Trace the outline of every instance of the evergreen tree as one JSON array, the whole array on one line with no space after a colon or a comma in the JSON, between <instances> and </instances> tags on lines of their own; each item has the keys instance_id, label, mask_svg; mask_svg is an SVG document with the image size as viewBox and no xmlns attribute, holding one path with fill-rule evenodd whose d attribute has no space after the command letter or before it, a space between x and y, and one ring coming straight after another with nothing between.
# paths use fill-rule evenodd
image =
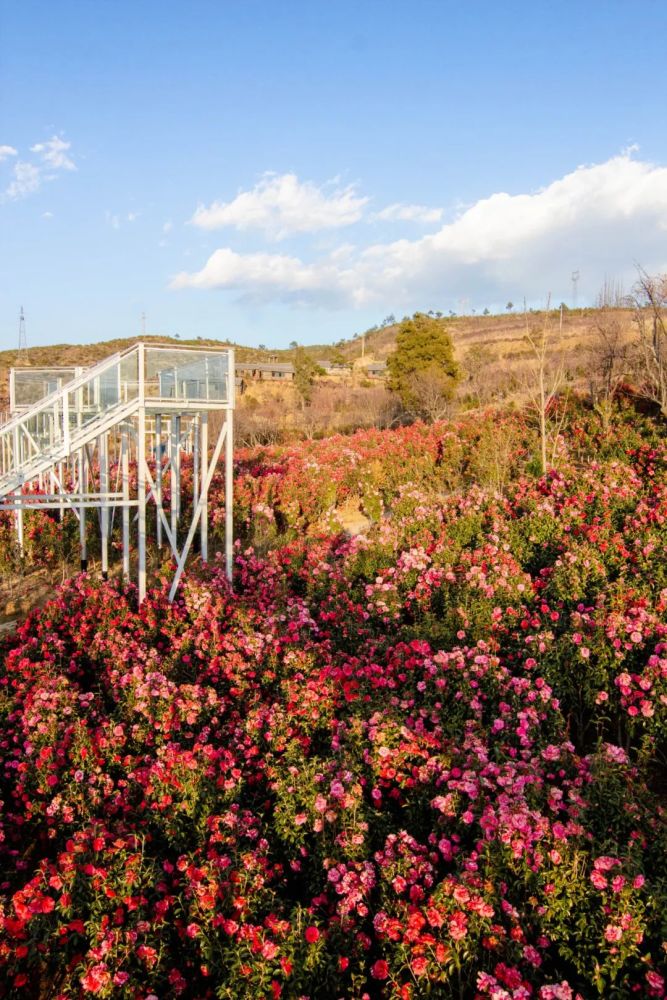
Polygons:
<instances>
[{"instance_id":1,"label":"evergreen tree","mask_svg":"<svg viewBox=\"0 0 667 1000\"><path fill-rule=\"evenodd\" d=\"M387 360L389 375L389 388L398 394L406 410L421 413L424 388L427 383L431 396L436 388L444 401L451 399L460 375L454 356L452 342L444 322L422 313L416 313L411 319L405 319L400 325L396 340L396 350Z\"/></svg>"},{"instance_id":2,"label":"evergreen tree","mask_svg":"<svg viewBox=\"0 0 667 1000\"><path fill-rule=\"evenodd\" d=\"M295 354L294 366L295 370L294 382L301 404L303 410L311 401L313 388L316 377L324 375L325 371L309 356L303 348L297 347Z\"/></svg>"}]
</instances>

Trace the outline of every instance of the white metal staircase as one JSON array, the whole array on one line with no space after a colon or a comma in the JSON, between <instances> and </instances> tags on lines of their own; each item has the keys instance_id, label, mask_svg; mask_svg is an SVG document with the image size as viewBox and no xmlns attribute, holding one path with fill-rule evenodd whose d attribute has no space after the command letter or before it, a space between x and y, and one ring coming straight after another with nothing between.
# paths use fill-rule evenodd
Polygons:
<instances>
[{"instance_id":1,"label":"white metal staircase","mask_svg":"<svg viewBox=\"0 0 667 1000\"><path fill-rule=\"evenodd\" d=\"M0 429L0 499L21 489L23 485L33 481L130 416L139 405L136 376L132 393L120 379L121 360L136 352L135 348L125 355L116 354L87 370L66 385L47 396L23 412L15 414ZM111 378L115 380L119 393L110 392Z\"/></svg>"},{"instance_id":2,"label":"white metal staircase","mask_svg":"<svg viewBox=\"0 0 667 1000\"><path fill-rule=\"evenodd\" d=\"M155 504L158 547L166 536L177 563L171 594L172 598L198 528L202 561L207 559L208 491L223 444L225 451L225 543L227 572L231 579L232 555L232 515L234 350L138 344L122 353L113 355L85 371L60 370L59 387L50 393L57 370L15 369L11 371L11 396L21 405L0 428L0 510L14 511L19 548L23 549L23 513L35 508L70 509L79 520L82 567L87 564L86 510L99 509L102 573L106 576L111 529L110 510L120 506L122 515L123 575L129 576L131 537L130 510L137 526L139 595L142 600L146 590L146 507L149 500ZM181 504L181 454L186 440L192 447L192 515L184 541ZM208 413L223 410L224 418L211 456L208 443ZM169 487L169 520L163 508L163 483ZM115 487L109 476L114 468ZM113 449L115 465L109 459Z\"/></svg>"}]
</instances>

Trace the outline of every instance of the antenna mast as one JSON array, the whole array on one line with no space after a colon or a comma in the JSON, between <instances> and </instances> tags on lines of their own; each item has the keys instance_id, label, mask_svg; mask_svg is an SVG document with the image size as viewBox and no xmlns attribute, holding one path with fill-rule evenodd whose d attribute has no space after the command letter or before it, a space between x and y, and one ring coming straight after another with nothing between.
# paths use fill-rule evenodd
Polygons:
<instances>
[{"instance_id":1,"label":"antenna mast","mask_svg":"<svg viewBox=\"0 0 667 1000\"><path fill-rule=\"evenodd\" d=\"M18 351L21 353L27 350L27 340L25 322L24 310L22 306L20 309L19 324Z\"/></svg>"},{"instance_id":2,"label":"antenna mast","mask_svg":"<svg viewBox=\"0 0 667 1000\"><path fill-rule=\"evenodd\" d=\"M577 309L577 296L578 284L580 276L580 271L576 270L571 273L571 278L573 289L573 309Z\"/></svg>"}]
</instances>

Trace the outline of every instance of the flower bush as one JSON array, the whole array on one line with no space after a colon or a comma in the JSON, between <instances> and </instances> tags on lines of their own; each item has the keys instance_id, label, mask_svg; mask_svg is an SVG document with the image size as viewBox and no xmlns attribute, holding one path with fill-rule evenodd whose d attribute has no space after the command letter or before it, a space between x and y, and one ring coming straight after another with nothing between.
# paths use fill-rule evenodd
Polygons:
<instances>
[{"instance_id":1,"label":"flower bush","mask_svg":"<svg viewBox=\"0 0 667 1000\"><path fill-rule=\"evenodd\" d=\"M666 996L667 824L662 777L667 746L667 481L667 450L651 429L620 423L613 443L599 441L583 414L566 435L560 470L540 479L519 476L500 492L470 482L467 461L482 429L471 424L413 427L239 455L238 520L246 523L246 541L236 547L234 593L219 562L191 572L171 606L161 585L138 608L135 589L81 575L64 584L51 602L3 640L0 676L0 862L0 997L229 998L447 997L542 998ZM327 519L352 495L374 512L368 533L354 538L327 528ZM271 524L271 549L247 544L255 526L265 540ZM516 417L517 456L531 443Z\"/></svg>"}]
</instances>

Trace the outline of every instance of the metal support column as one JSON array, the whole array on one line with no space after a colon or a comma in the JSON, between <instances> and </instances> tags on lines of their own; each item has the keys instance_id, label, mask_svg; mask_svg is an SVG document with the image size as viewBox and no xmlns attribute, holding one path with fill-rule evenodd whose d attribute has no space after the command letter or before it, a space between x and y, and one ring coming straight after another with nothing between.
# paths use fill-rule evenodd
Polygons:
<instances>
[{"instance_id":1,"label":"metal support column","mask_svg":"<svg viewBox=\"0 0 667 1000\"><path fill-rule=\"evenodd\" d=\"M99 482L102 505L100 512L101 552L101 571L103 580L108 580L108 553L109 531L109 509L108 504L109 482L109 450L108 433L103 433L99 438L98 446L99 468Z\"/></svg>"},{"instance_id":2,"label":"metal support column","mask_svg":"<svg viewBox=\"0 0 667 1000\"><path fill-rule=\"evenodd\" d=\"M156 489L155 498L158 509L162 504L162 416L158 413L155 418L155 447ZM158 549L162 549L162 525L161 518L157 515L156 522L156 537Z\"/></svg>"},{"instance_id":3,"label":"metal support column","mask_svg":"<svg viewBox=\"0 0 667 1000\"><path fill-rule=\"evenodd\" d=\"M58 520L62 523L64 515L65 500L64 502L63 492L66 488L64 477L64 470L65 466L62 460L58 465L58 477L60 485L59 490L59 497Z\"/></svg>"},{"instance_id":4,"label":"metal support column","mask_svg":"<svg viewBox=\"0 0 667 1000\"><path fill-rule=\"evenodd\" d=\"M170 475L171 489L171 531L175 540L177 537L180 514L180 492L181 484L180 480L181 466L180 435L181 423L180 416L172 414L171 421Z\"/></svg>"},{"instance_id":5,"label":"metal support column","mask_svg":"<svg viewBox=\"0 0 667 1000\"><path fill-rule=\"evenodd\" d=\"M139 343L139 399L137 441L137 477L138 521L138 594L140 603L144 600L146 593L146 419L145 396L145 384L144 380L145 366L144 345Z\"/></svg>"},{"instance_id":6,"label":"metal support column","mask_svg":"<svg viewBox=\"0 0 667 1000\"><path fill-rule=\"evenodd\" d=\"M231 584L233 572L233 409L227 409L225 413L225 421L227 429L225 447L225 549L226 573L227 577Z\"/></svg>"},{"instance_id":7,"label":"metal support column","mask_svg":"<svg viewBox=\"0 0 667 1000\"><path fill-rule=\"evenodd\" d=\"M233 488L233 421L235 402L235 362L234 349L229 351L228 360L227 385L228 407L225 412L227 435L226 433L225 494L225 541L226 575L231 585L233 576L233 505L234 501Z\"/></svg>"},{"instance_id":8,"label":"metal support column","mask_svg":"<svg viewBox=\"0 0 667 1000\"><path fill-rule=\"evenodd\" d=\"M23 557L24 553L24 524L22 502L22 491L20 488L15 491L16 503L16 510L15 514L16 520L16 528L18 548L20 556Z\"/></svg>"},{"instance_id":9,"label":"metal support column","mask_svg":"<svg viewBox=\"0 0 667 1000\"><path fill-rule=\"evenodd\" d=\"M88 564L87 553L86 514L86 508L84 503L84 499L88 483L87 457L85 447L82 447L78 453L78 469L79 491L81 502L79 508L79 530L80 552L80 565L82 573L87 571Z\"/></svg>"},{"instance_id":10,"label":"metal support column","mask_svg":"<svg viewBox=\"0 0 667 1000\"><path fill-rule=\"evenodd\" d=\"M146 457L146 441L145 437L146 431L145 409L142 405L138 414L137 469L138 517L138 586L140 603L145 598L146 590L146 477L145 473Z\"/></svg>"},{"instance_id":11,"label":"metal support column","mask_svg":"<svg viewBox=\"0 0 667 1000\"><path fill-rule=\"evenodd\" d=\"M199 499L200 477L200 428L201 414L195 414L193 418L191 430L192 440L192 453L193 457L192 470L192 480L193 484L192 495L192 506L195 507Z\"/></svg>"},{"instance_id":12,"label":"metal support column","mask_svg":"<svg viewBox=\"0 0 667 1000\"><path fill-rule=\"evenodd\" d=\"M129 497L129 438L127 426L123 425L121 431L121 466L123 503L122 514L122 571L124 580L129 582L130 572L130 520Z\"/></svg>"},{"instance_id":13,"label":"metal support column","mask_svg":"<svg viewBox=\"0 0 667 1000\"><path fill-rule=\"evenodd\" d=\"M206 488L208 464L208 412L202 412L199 440L201 477L200 488L200 495L202 502L202 509L200 529L200 550L202 562L208 562L208 488ZM193 510L197 506L193 503ZM196 501L199 502L199 496Z\"/></svg>"}]
</instances>

